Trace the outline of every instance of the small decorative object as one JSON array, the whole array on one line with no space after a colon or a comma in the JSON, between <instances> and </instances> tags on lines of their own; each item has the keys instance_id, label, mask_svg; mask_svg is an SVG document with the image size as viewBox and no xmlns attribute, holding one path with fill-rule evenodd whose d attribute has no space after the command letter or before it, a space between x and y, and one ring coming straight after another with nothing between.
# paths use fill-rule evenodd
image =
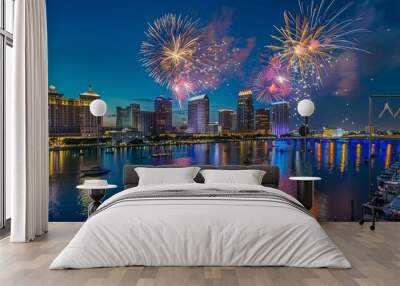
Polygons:
<instances>
[{"instance_id":1,"label":"small decorative object","mask_svg":"<svg viewBox=\"0 0 400 286\"><path fill-rule=\"evenodd\" d=\"M88 167L90 168L81 169L82 175L83 176L98 176L106 174L111 171L100 166L100 131L101 117L105 115L107 111L107 106L106 104L103 100L99 99L95 99L97 100L93 100L90 104L90 111L92 115L96 117L97 137L97 146L96 144L97 152L97 164L96 166Z\"/></svg>"},{"instance_id":2,"label":"small decorative object","mask_svg":"<svg viewBox=\"0 0 400 286\"><path fill-rule=\"evenodd\" d=\"M90 105L90 111L92 115L97 117L101 117L105 115L107 110L107 106L105 102L104 101L100 99L95 99L97 100L93 100Z\"/></svg>"},{"instance_id":3,"label":"small decorative object","mask_svg":"<svg viewBox=\"0 0 400 286\"><path fill-rule=\"evenodd\" d=\"M314 113L315 109L314 103L310 100L309 99L306 99L299 101L297 107L298 113L303 117L308 117L312 115Z\"/></svg>"},{"instance_id":4,"label":"small decorative object","mask_svg":"<svg viewBox=\"0 0 400 286\"><path fill-rule=\"evenodd\" d=\"M85 179L84 184L76 186L79 189L89 190L88 191L89 196L92 200L88 207L88 216L90 216L101 204L101 200L104 196L107 189L110 189L117 188L117 185L108 184L107 180L104 180L94 179L92 180L86 180Z\"/></svg>"},{"instance_id":5,"label":"small decorative object","mask_svg":"<svg viewBox=\"0 0 400 286\"><path fill-rule=\"evenodd\" d=\"M90 104L90 111L92 115L96 117L97 137L97 151L99 154L99 149L100 123L101 117L105 115L107 110L107 106L105 102L104 101L100 99L95 99L97 100L93 100Z\"/></svg>"},{"instance_id":6,"label":"small decorative object","mask_svg":"<svg viewBox=\"0 0 400 286\"><path fill-rule=\"evenodd\" d=\"M314 195L314 182L322 179L319 177L290 177L289 179L297 182L297 198L304 206L306 208L309 210L311 209L313 205Z\"/></svg>"},{"instance_id":7,"label":"small decorative object","mask_svg":"<svg viewBox=\"0 0 400 286\"><path fill-rule=\"evenodd\" d=\"M299 100L297 107L298 112L300 116L304 117L304 125L302 125L299 129L299 134L304 137L305 145L305 151L307 151L307 145L306 138L309 133L308 118L314 113L315 109L314 103L310 100L308 99L304 99L300 101Z\"/></svg>"},{"instance_id":8,"label":"small decorative object","mask_svg":"<svg viewBox=\"0 0 400 286\"><path fill-rule=\"evenodd\" d=\"M307 176L309 177L291 177L288 179L297 181L297 198L307 209L311 209L313 204L314 196L314 181L322 179L319 177L313 177ZM299 129L299 134L304 137L304 151L307 152L307 136L309 133L308 118L314 113L315 109L314 103L308 99L304 99L299 101L297 107L298 112L300 116L304 117L304 124ZM306 162L306 154L304 157L304 165Z\"/></svg>"}]
</instances>

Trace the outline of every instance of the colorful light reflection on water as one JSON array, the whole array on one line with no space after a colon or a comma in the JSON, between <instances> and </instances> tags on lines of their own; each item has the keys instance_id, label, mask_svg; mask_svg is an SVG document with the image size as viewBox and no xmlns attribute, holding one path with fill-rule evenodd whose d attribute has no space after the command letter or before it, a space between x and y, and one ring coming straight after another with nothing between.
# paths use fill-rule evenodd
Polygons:
<instances>
[{"instance_id":1,"label":"colorful light reflection on water","mask_svg":"<svg viewBox=\"0 0 400 286\"><path fill-rule=\"evenodd\" d=\"M316 199L312 213L322 220L350 220L352 216L351 201L354 201L354 218L359 216L361 203L368 201L368 162L364 159L368 158L368 140L308 140L307 153L303 152L304 148L304 140L257 140L234 142L195 144L196 145L176 145L164 147L172 151L172 156L168 158L152 158L151 154L159 151L160 147L139 147L119 149L112 153L102 152L102 165L112 171L105 177L109 182L118 184L119 188L107 194L108 197L122 189L122 172L124 164L176 164L180 165L203 164L221 165L236 164L270 164L279 166L281 177L280 189L292 195L296 194L295 183L287 179L294 175L314 175L324 178L317 185ZM81 155L79 151L50 151L50 206L49 217L50 221L84 221L86 217L86 209L90 200L85 191L79 191L75 187L82 182L79 169L96 163L96 150L85 150ZM400 157L400 141L392 140L376 140L372 146L375 157L371 162L374 177Z\"/></svg>"}]
</instances>

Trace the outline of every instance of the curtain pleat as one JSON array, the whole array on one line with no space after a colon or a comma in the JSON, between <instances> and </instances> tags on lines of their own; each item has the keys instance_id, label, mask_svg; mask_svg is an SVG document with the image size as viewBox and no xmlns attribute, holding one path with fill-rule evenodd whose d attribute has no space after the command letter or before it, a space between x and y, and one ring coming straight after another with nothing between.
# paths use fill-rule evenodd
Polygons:
<instances>
[{"instance_id":1,"label":"curtain pleat","mask_svg":"<svg viewBox=\"0 0 400 286\"><path fill-rule=\"evenodd\" d=\"M14 52L15 59L14 84L13 117L9 119L15 129L9 142L15 144L14 151L6 160L6 164L12 168L9 185L12 189L11 233L10 242L25 242L30 241L47 231L48 219L48 101L47 88L48 84L47 65L47 32L45 0L22 0L15 2L15 45Z\"/></svg>"}]
</instances>

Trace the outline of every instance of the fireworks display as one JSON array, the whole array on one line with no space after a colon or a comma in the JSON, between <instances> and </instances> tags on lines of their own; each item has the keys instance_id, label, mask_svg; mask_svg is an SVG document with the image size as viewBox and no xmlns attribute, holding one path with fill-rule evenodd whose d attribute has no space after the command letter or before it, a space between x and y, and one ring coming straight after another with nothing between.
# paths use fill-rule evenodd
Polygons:
<instances>
[{"instance_id":1,"label":"fireworks display","mask_svg":"<svg viewBox=\"0 0 400 286\"><path fill-rule=\"evenodd\" d=\"M356 42L349 37L367 30L356 27L361 18L342 18L345 12L350 6L350 4L346 5L337 11L333 11L335 0L328 2L321 0L318 5L313 1L307 6L299 0L300 13L296 15L286 11L284 13L284 27L274 27L278 30L278 35L272 35L272 38L278 41L278 44L267 46L281 58L288 65L292 72L301 74L304 79L314 81L312 83L321 84L323 77L328 73L328 68L332 65L332 61L338 53L346 50L359 51L364 51L356 46Z\"/></svg>"},{"instance_id":2,"label":"fireworks display","mask_svg":"<svg viewBox=\"0 0 400 286\"><path fill-rule=\"evenodd\" d=\"M219 41L215 39L211 39L203 35L200 39L196 52L196 59L189 73L190 77L196 80L196 91L199 92L215 89L223 79L222 76L231 73L235 72L240 65L240 63L234 59L234 54L237 49L231 49L229 43L224 40Z\"/></svg>"},{"instance_id":3,"label":"fireworks display","mask_svg":"<svg viewBox=\"0 0 400 286\"><path fill-rule=\"evenodd\" d=\"M231 47L231 44L224 39L219 40L215 37L210 37L207 28L202 29L197 26L198 21L193 21L188 18L184 18L172 14L168 14L160 18L150 25L146 34L147 40L142 42L141 51L143 65L149 74L156 82L169 88L180 104L190 95L214 89L223 81L223 76L238 70L240 63L236 56L240 50Z\"/></svg>"},{"instance_id":4,"label":"fireworks display","mask_svg":"<svg viewBox=\"0 0 400 286\"><path fill-rule=\"evenodd\" d=\"M171 90L175 97L177 99L180 106L180 108L183 101L188 95L193 93L195 85L195 84L190 81L190 80L185 78L183 75L179 75L174 81L171 86Z\"/></svg>"},{"instance_id":5,"label":"fireworks display","mask_svg":"<svg viewBox=\"0 0 400 286\"><path fill-rule=\"evenodd\" d=\"M256 94L257 100L264 103L269 103L280 100L289 95L291 88L291 80L290 76L288 72L287 65L283 64L279 57L273 57L265 68L259 72L253 84L253 89Z\"/></svg>"},{"instance_id":6,"label":"fireworks display","mask_svg":"<svg viewBox=\"0 0 400 286\"><path fill-rule=\"evenodd\" d=\"M312 89L321 87L324 77L328 75L329 69L337 60L338 55L344 51L363 51L352 37L356 34L367 30L358 27L361 18L347 18L345 15L351 4L345 5L338 10L334 9L335 0L322 0L317 3L313 1L306 5L299 0L299 12L293 13L288 11L284 11L284 25L280 27L275 27L278 33L271 36L277 43L266 46L272 54L264 65L260 67L256 77L252 82L252 86L258 101L265 103L270 103L284 99L288 101L309 97ZM248 55L244 56L243 50L233 47L234 38L226 35L220 36L218 29L225 26L230 21L224 22L219 19L215 20L205 27L199 27L199 21L172 14L166 14L149 25L146 35L146 40L142 42L140 53L142 63L149 75L158 83L168 88L178 101L181 107L183 101L189 96L216 89L226 78L230 74L241 70L241 63ZM253 43L246 48L252 48Z\"/></svg>"},{"instance_id":7,"label":"fireworks display","mask_svg":"<svg viewBox=\"0 0 400 286\"><path fill-rule=\"evenodd\" d=\"M146 32L147 40L142 43L140 52L143 56L142 61L144 67L151 77L158 83L167 86L171 88L178 76L179 76L193 64L193 54L195 53L199 34L196 25L197 21L193 21L189 18L184 18L171 14L167 14L156 20L153 25L149 25L148 31Z\"/></svg>"}]
</instances>

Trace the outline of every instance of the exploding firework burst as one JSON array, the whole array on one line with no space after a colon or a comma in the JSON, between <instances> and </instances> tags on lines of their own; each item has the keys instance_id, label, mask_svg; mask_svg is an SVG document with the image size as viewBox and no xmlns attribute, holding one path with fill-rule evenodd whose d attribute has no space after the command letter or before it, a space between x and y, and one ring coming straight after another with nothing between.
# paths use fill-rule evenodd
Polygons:
<instances>
[{"instance_id":1,"label":"exploding firework burst","mask_svg":"<svg viewBox=\"0 0 400 286\"><path fill-rule=\"evenodd\" d=\"M229 75L238 71L242 60L241 49L233 48L233 40L228 37L217 37L213 31L210 31L211 25L204 28L199 28L196 21L171 14L168 14L160 18L150 25L146 34L147 39L142 43L140 52L142 56L141 61L146 70L153 79L158 83L165 86L170 89L181 106L183 101L188 97L194 94L216 89L223 80Z\"/></svg>"},{"instance_id":2,"label":"exploding firework burst","mask_svg":"<svg viewBox=\"0 0 400 286\"><path fill-rule=\"evenodd\" d=\"M288 66L283 63L282 62L279 57L273 57L265 68L259 72L253 84L253 90L255 91L257 100L261 102L267 103L271 103L282 99L288 95L291 89L291 78L288 72Z\"/></svg>"},{"instance_id":3,"label":"exploding firework burst","mask_svg":"<svg viewBox=\"0 0 400 286\"><path fill-rule=\"evenodd\" d=\"M193 83L182 75L179 75L174 81L171 87L172 92L177 100L181 108L182 103L186 97L194 92L195 88L195 84Z\"/></svg>"},{"instance_id":4,"label":"exploding firework burst","mask_svg":"<svg viewBox=\"0 0 400 286\"><path fill-rule=\"evenodd\" d=\"M195 59L190 69L189 69L184 72L185 76L193 79L196 83L194 88L197 92L201 92L214 89L224 80L223 75L227 75L229 73L234 73L240 68L240 62L236 60L234 55L237 50L230 48L230 44L223 40L219 41L207 38L201 35L194 57Z\"/></svg>"},{"instance_id":5,"label":"exploding firework burst","mask_svg":"<svg viewBox=\"0 0 400 286\"><path fill-rule=\"evenodd\" d=\"M172 86L178 77L186 70L190 68L193 63L193 55L195 52L199 37L199 33L196 27L197 21L193 21L189 18L184 18L171 14L167 14L156 20L153 24L149 24L148 31L145 33L147 38L142 44L140 52L143 56L142 61L143 65L148 73L158 83L172 88Z\"/></svg>"},{"instance_id":6,"label":"exploding firework burst","mask_svg":"<svg viewBox=\"0 0 400 286\"><path fill-rule=\"evenodd\" d=\"M318 5L313 0L310 5L306 6L299 0L300 12L298 16L286 11L284 13L284 27L274 27L278 30L278 35L272 35L272 38L278 41L279 45L269 45L268 48L277 53L280 58L289 65L293 72L299 72L303 78L308 78L321 85L323 76L327 73L327 69L332 65L332 59L336 56L338 52L346 50L361 51L365 51L357 47L356 42L348 37L367 30L356 27L361 18L342 18L343 14L350 6L350 4L346 5L337 11L333 11L335 0L328 2L322 0Z\"/></svg>"},{"instance_id":7,"label":"exploding firework burst","mask_svg":"<svg viewBox=\"0 0 400 286\"><path fill-rule=\"evenodd\" d=\"M224 41L216 42L210 42L210 40L201 37L192 56L192 61L187 63L177 76L175 76L170 85L170 89L181 106L183 100L191 95L207 91L216 89L222 80L223 82L223 74L236 71L240 65L240 63L234 60L233 54L236 50L230 51L228 44Z\"/></svg>"}]
</instances>

